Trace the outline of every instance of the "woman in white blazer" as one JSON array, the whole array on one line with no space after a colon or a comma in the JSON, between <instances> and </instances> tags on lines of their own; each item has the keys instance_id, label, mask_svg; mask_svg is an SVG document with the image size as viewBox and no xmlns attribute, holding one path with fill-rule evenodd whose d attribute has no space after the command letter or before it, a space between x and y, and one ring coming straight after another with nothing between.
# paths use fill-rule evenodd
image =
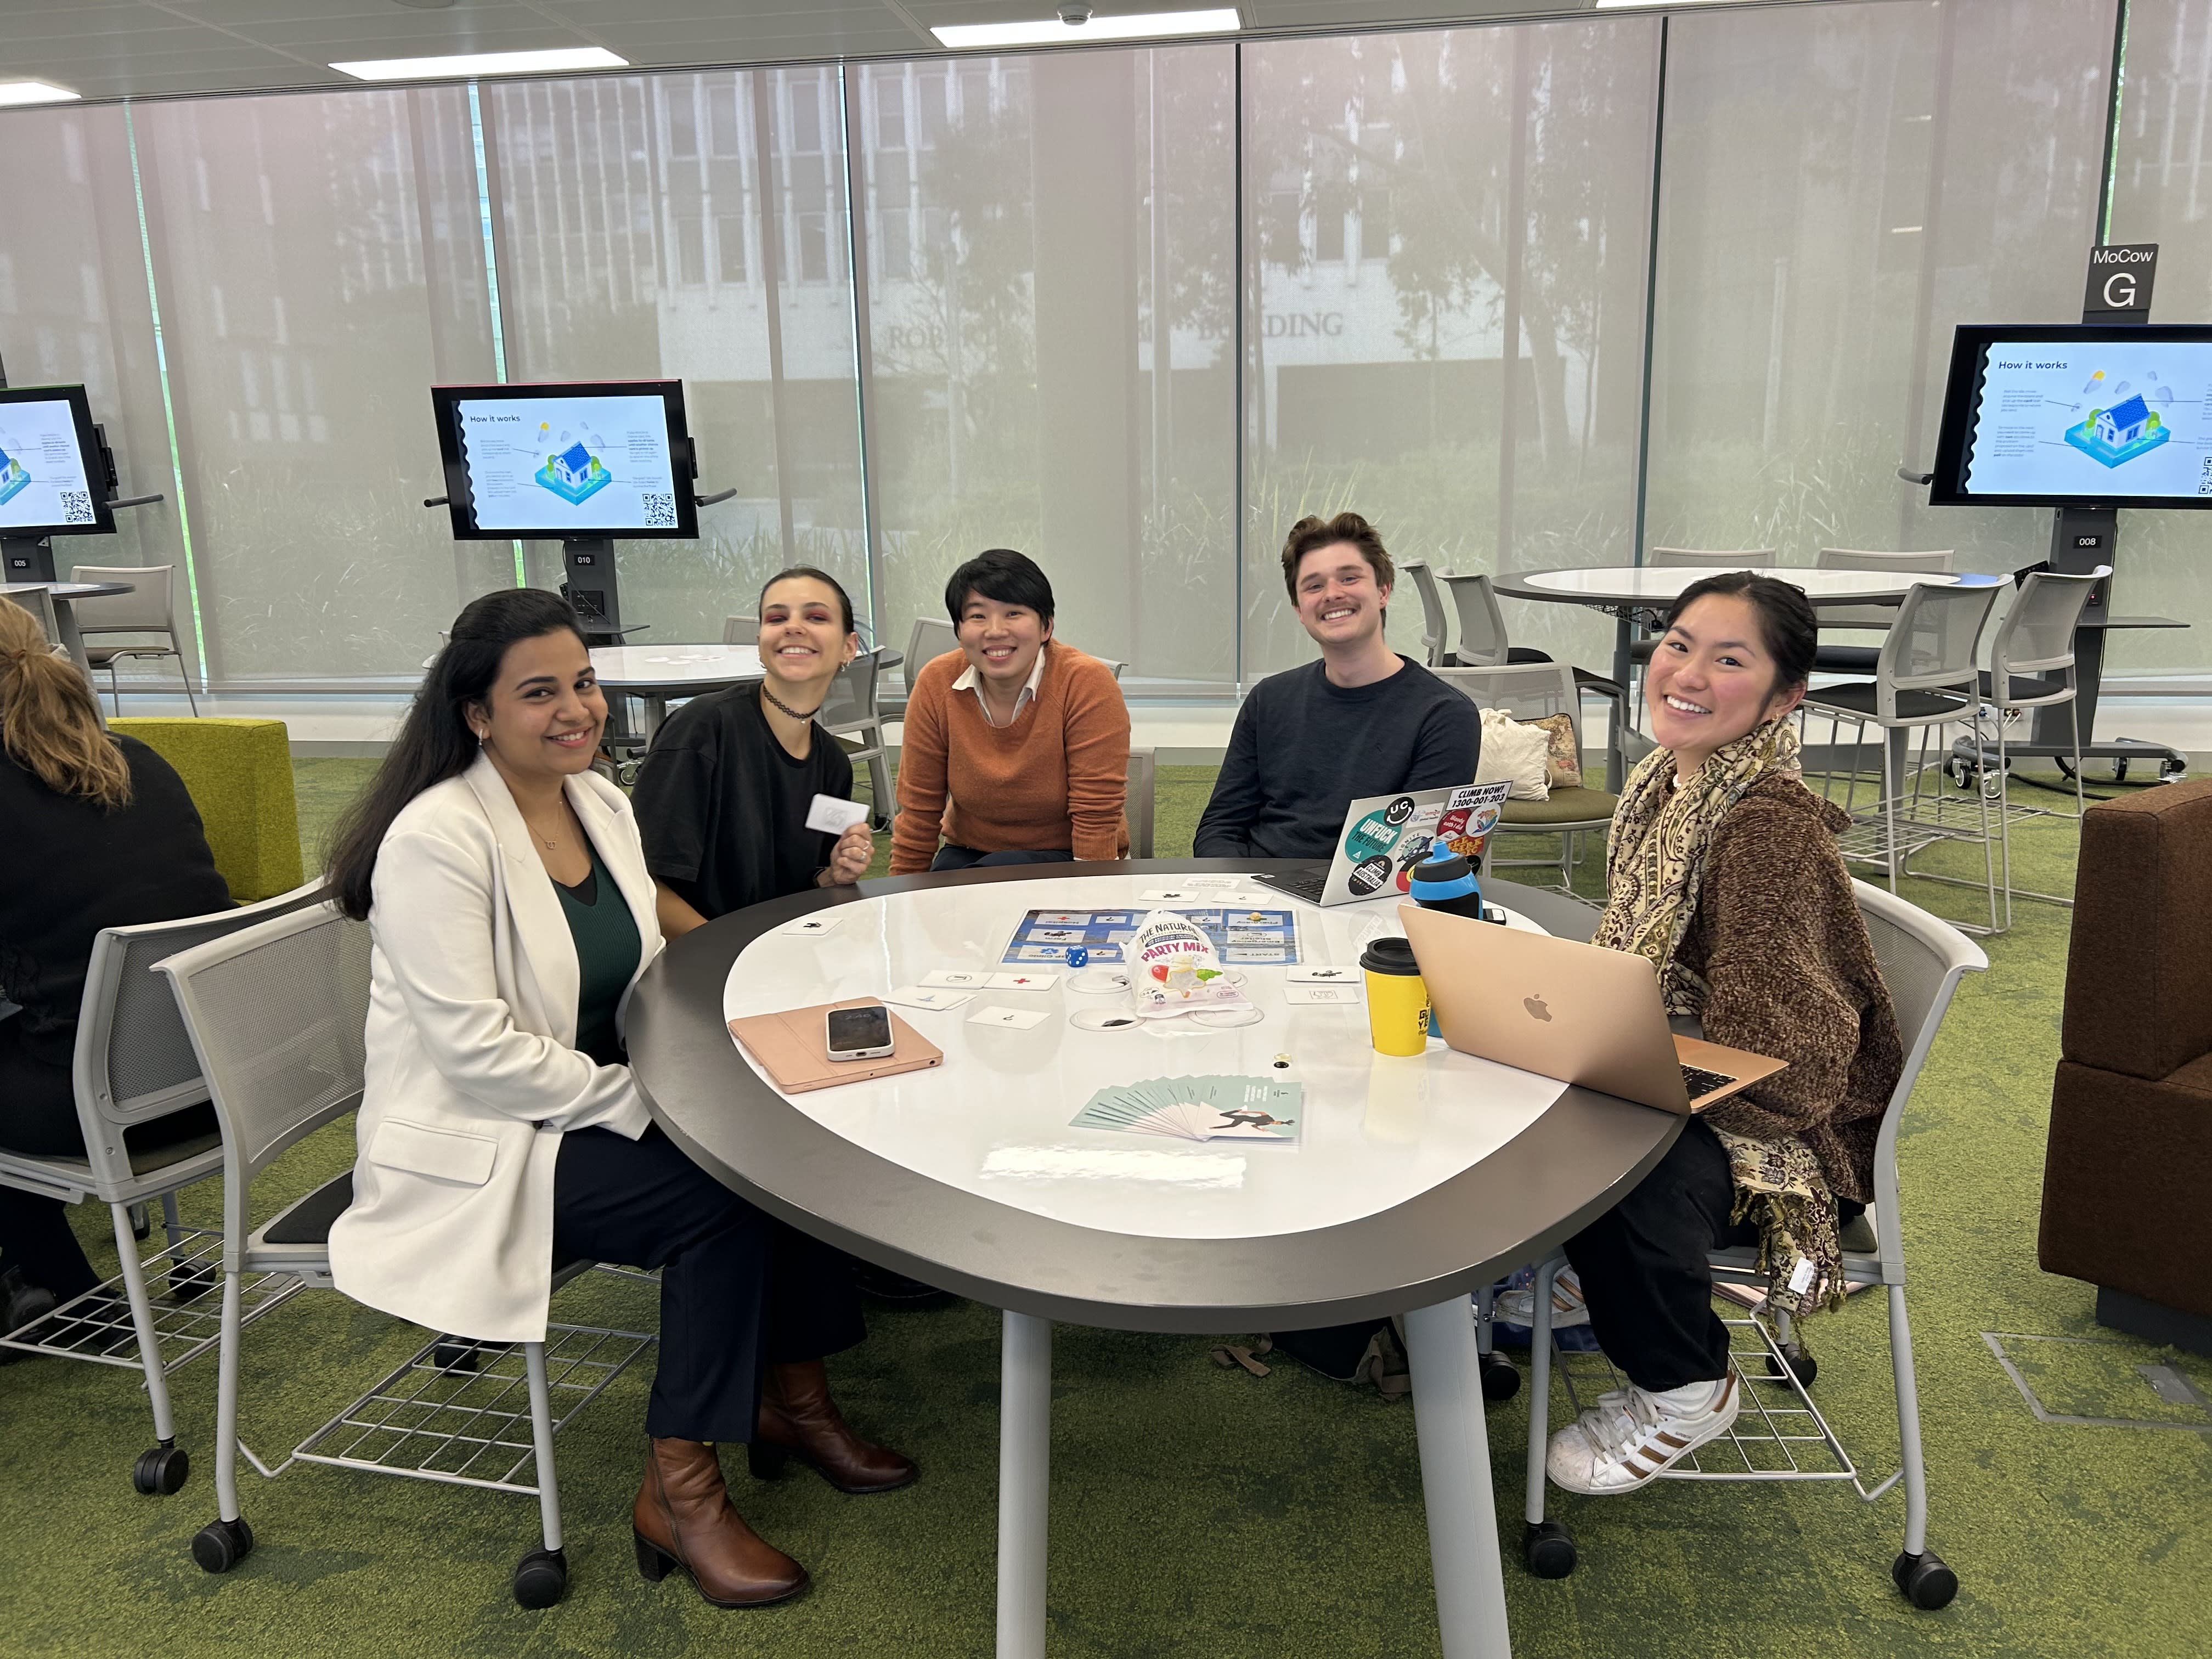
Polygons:
<instances>
[{"instance_id":1,"label":"woman in white blazer","mask_svg":"<svg viewBox=\"0 0 2212 1659\"><path fill-rule=\"evenodd\" d=\"M756 1473L772 1474L789 1457L811 1464L843 1492L888 1491L915 1478L912 1462L853 1434L830 1399L822 1358L865 1335L844 1259L737 1197L693 1164L653 1126L625 1060L620 1030L629 988L661 949L654 892L627 798L590 770L607 714L574 611L562 598L538 590L505 590L474 601L458 618L375 781L343 830L330 873L342 909L372 924L373 976L353 1202L329 1240L337 1285L358 1300L434 1329L495 1342L543 1340L556 1258L615 1261L662 1271L659 1367L646 1419L651 1452L633 1515L639 1565L651 1580L680 1565L716 1606L763 1606L805 1589L805 1570L754 1534L731 1507L714 1442L748 1442Z\"/></svg>"}]
</instances>

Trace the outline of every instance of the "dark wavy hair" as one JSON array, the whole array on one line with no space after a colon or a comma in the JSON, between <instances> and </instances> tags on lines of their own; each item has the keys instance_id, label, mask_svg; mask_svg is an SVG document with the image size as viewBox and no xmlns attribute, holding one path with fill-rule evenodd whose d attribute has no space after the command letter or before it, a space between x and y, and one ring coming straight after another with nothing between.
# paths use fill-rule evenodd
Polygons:
<instances>
[{"instance_id":1,"label":"dark wavy hair","mask_svg":"<svg viewBox=\"0 0 2212 1659\"><path fill-rule=\"evenodd\" d=\"M356 920L368 919L373 900L372 882L382 841L398 814L421 793L468 769L481 747L467 720L468 707L486 702L508 648L521 641L565 630L585 641L578 617L567 599L551 592L526 588L497 591L471 602L453 622L448 641L433 661L392 745L370 787L341 821L328 863L329 887L341 910Z\"/></svg>"},{"instance_id":2,"label":"dark wavy hair","mask_svg":"<svg viewBox=\"0 0 2212 1659\"><path fill-rule=\"evenodd\" d=\"M1805 684L1814 665L1818 632L1817 615L1803 588L1781 580L1746 570L1716 574L1685 586L1667 613L1664 626L1670 629L1694 601L1709 595L1742 597L1749 602L1757 618L1765 648L1777 665L1777 678L1768 696Z\"/></svg>"}]
</instances>

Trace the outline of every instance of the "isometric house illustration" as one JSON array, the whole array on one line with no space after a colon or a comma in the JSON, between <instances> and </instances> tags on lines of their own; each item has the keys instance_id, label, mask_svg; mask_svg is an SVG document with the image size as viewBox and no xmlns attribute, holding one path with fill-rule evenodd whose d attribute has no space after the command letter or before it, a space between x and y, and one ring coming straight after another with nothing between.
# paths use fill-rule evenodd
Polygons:
<instances>
[{"instance_id":1,"label":"isometric house illustration","mask_svg":"<svg viewBox=\"0 0 2212 1659\"><path fill-rule=\"evenodd\" d=\"M2118 466L2166 442L2172 434L2159 416L2151 410L2141 393L2130 396L2108 409L2092 410L2086 419L2065 430L2063 441L2108 467Z\"/></svg>"},{"instance_id":2,"label":"isometric house illustration","mask_svg":"<svg viewBox=\"0 0 2212 1659\"><path fill-rule=\"evenodd\" d=\"M2095 418L2096 436L2110 447L2118 448L2134 442L2142 435L2149 421L2149 412L2142 395L2134 395L2112 409L2100 411Z\"/></svg>"},{"instance_id":3,"label":"isometric house illustration","mask_svg":"<svg viewBox=\"0 0 2212 1659\"><path fill-rule=\"evenodd\" d=\"M611 477L599 459L592 454L582 441L576 441L562 451L549 455L544 465L536 473L537 483L573 504L579 503L611 482Z\"/></svg>"},{"instance_id":4,"label":"isometric house illustration","mask_svg":"<svg viewBox=\"0 0 2212 1659\"><path fill-rule=\"evenodd\" d=\"M0 503L4 503L29 485L32 479L21 465L3 448L0 448Z\"/></svg>"}]
</instances>

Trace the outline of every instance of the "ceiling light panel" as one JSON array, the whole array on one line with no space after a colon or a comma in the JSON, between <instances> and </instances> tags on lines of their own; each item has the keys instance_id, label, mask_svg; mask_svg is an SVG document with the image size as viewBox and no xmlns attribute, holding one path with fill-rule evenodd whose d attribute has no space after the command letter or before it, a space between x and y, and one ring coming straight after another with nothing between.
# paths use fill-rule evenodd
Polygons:
<instances>
[{"instance_id":1,"label":"ceiling light panel","mask_svg":"<svg viewBox=\"0 0 2212 1659\"><path fill-rule=\"evenodd\" d=\"M44 104L78 100L80 94L76 92L41 82L26 80L21 81L0 82L0 107Z\"/></svg>"},{"instance_id":2,"label":"ceiling light panel","mask_svg":"<svg viewBox=\"0 0 2212 1659\"><path fill-rule=\"evenodd\" d=\"M1035 45L1079 45L1104 40L1163 38L1236 33L1241 26L1238 13L1232 8L1092 17L1082 25L1069 25L1055 16L1030 21L933 27L932 32L943 46L956 49L994 49Z\"/></svg>"},{"instance_id":3,"label":"ceiling light panel","mask_svg":"<svg viewBox=\"0 0 2212 1659\"><path fill-rule=\"evenodd\" d=\"M374 82L444 79L506 75L560 73L629 67L629 61L599 47L587 47L332 63L328 67L358 79Z\"/></svg>"}]
</instances>

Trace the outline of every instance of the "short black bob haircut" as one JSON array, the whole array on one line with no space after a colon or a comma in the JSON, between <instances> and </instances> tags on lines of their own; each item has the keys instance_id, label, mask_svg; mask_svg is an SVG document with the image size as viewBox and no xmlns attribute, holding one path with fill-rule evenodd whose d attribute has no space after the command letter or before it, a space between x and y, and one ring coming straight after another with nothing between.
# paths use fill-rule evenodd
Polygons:
<instances>
[{"instance_id":1,"label":"short black bob haircut","mask_svg":"<svg viewBox=\"0 0 2212 1659\"><path fill-rule=\"evenodd\" d=\"M1016 550L989 549L960 565L951 574L945 589L945 603L949 617L957 629L965 605L971 595L1032 610L1048 628L1054 617L1053 588L1044 573L1034 562Z\"/></svg>"},{"instance_id":2,"label":"short black bob haircut","mask_svg":"<svg viewBox=\"0 0 2212 1659\"><path fill-rule=\"evenodd\" d=\"M1817 615L1803 588L1784 580L1744 570L1713 574L1685 586L1667 613L1664 624L1670 629L1692 604L1709 594L1743 598L1751 605L1759 623L1765 647L1776 664L1777 676L1769 696L1806 684L1814 665L1818 631Z\"/></svg>"}]
</instances>

